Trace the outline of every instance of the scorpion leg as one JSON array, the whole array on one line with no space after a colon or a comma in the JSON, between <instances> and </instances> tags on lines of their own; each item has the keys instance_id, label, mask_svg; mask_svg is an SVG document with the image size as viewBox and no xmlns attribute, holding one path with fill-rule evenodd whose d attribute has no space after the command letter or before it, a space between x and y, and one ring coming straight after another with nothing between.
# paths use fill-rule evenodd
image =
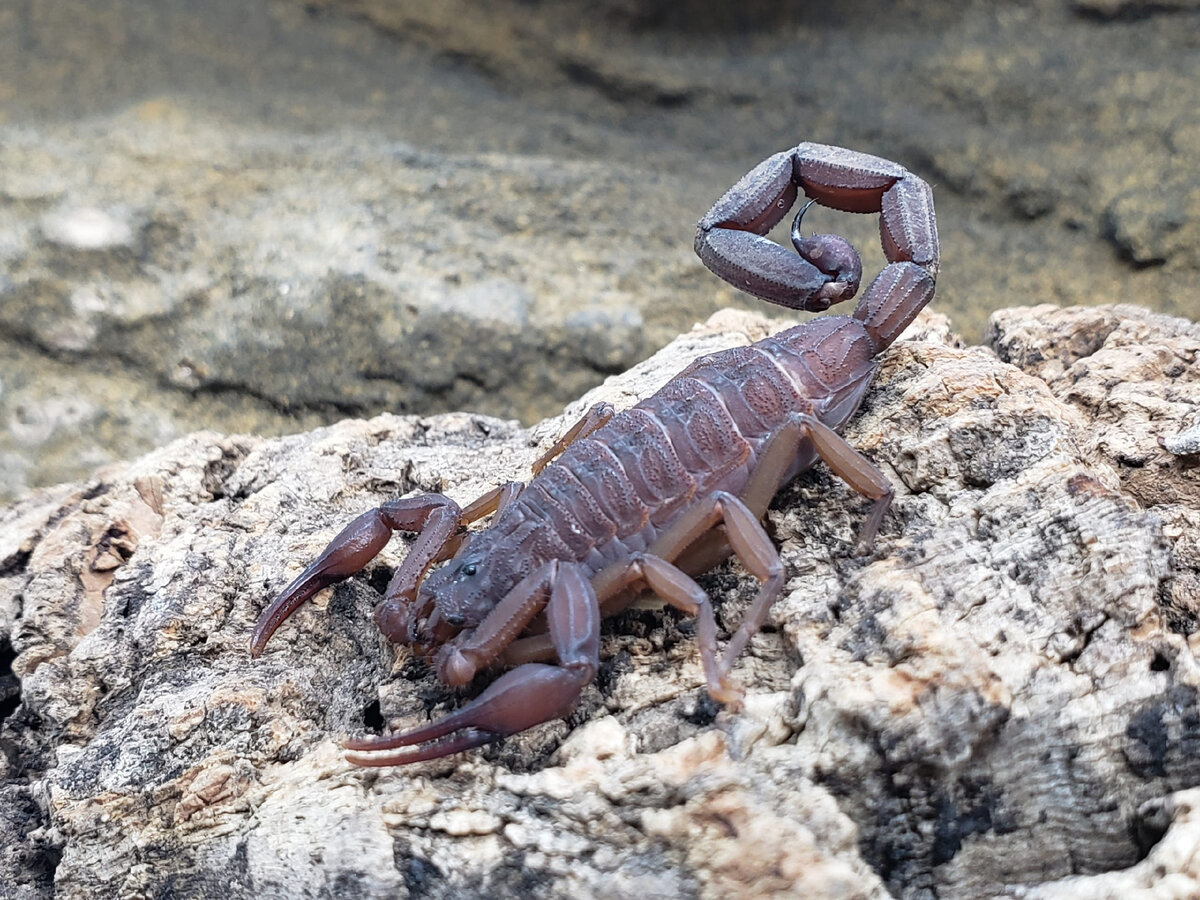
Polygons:
<instances>
[{"instance_id":1,"label":"scorpion leg","mask_svg":"<svg viewBox=\"0 0 1200 900\"><path fill-rule=\"evenodd\" d=\"M813 416L796 413L774 434L763 451L759 464L743 492L743 501L759 518L765 513L773 497L780 489L804 439L810 439L817 453L832 471L859 493L875 501L867 520L860 530L856 550L858 554L869 552L874 543L876 533L893 499L894 490L889 480L880 470L833 429Z\"/></svg>"},{"instance_id":2,"label":"scorpion leg","mask_svg":"<svg viewBox=\"0 0 1200 900\"><path fill-rule=\"evenodd\" d=\"M531 469L534 475L538 474L569 446L575 441L586 437L607 423L615 414L615 409L608 402L600 402L595 404L537 460L532 464Z\"/></svg>"},{"instance_id":3,"label":"scorpion leg","mask_svg":"<svg viewBox=\"0 0 1200 900\"><path fill-rule=\"evenodd\" d=\"M858 492L875 501L867 520L861 528L856 553L866 553L873 544L878 528L892 501L894 489L883 473L832 429L812 416L799 414L792 417L772 438L762 455L759 465L744 492L745 503L756 517L763 515L774 495L782 485L804 439L811 440L818 454L834 472ZM748 608L737 630L726 646L723 665L728 671L753 636L761 629L778 592L773 597L763 588Z\"/></svg>"},{"instance_id":4,"label":"scorpion leg","mask_svg":"<svg viewBox=\"0 0 1200 900\"><path fill-rule=\"evenodd\" d=\"M869 549L893 497L893 488L882 472L829 427L810 415L796 415L774 434L740 500L722 491L690 508L624 571L603 571L594 582L601 601L640 579L664 600L698 617L697 639L711 697L720 702L736 706L741 696L727 677L751 638L762 629L768 612L782 590L784 579L782 562L760 520L787 475L804 439L811 440L818 454L850 487L876 501L859 535L858 553ZM664 560L683 559L685 568L694 569L700 559L706 567L714 554L724 555L727 546L761 582L759 590L718 662L712 607L702 589L680 569ZM723 540L715 528L724 524Z\"/></svg>"},{"instance_id":5,"label":"scorpion leg","mask_svg":"<svg viewBox=\"0 0 1200 900\"><path fill-rule=\"evenodd\" d=\"M521 492L525 486L523 482L507 482L490 490L462 509L461 518L464 523L470 523L483 518L492 512L499 516L504 510Z\"/></svg>"},{"instance_id":6,"label":"scorpion leg","mask_svg":"<svg viewBox=\"0 0 1200 900\"><path fill-rule=\"evenodd\" d=\"M818 454L836 475L843 479L854 490L874 501L869 515L860 530L856 551L860 555L869 552L873 546L878 529L894 498L894 489L884 474L860 452L853 447L838 433L817 419L806 416L798 416L798 429L811 440Z\"/></svg>"},{"instance_id":7,"label":"scorpion leg","mask_svg":"<svg viewBox=\"0 0 1200 900\"><path fill-rule=\"evenodd\" d=\"M759 521L787 476L805 437L812 441L819 456L856 491L875 501L858 537L856 553L868 553L895 493L885 474L833 430L812 416L796 415L772 437L737 505L725 504L731 515L711 505L696 504L648 550L625 566L614 566L601 572L593 582L604 614L614 613L604 602L640 581L670 604L698 618L698 641L710 695L724 703L732 690L725 678L747 643L761 628L783 585L774 586L774 566L779 564L778 553ZM764 584L727 645L722 663L716 664L715 626L712 609L702 589L685 573L707 571L729 555L731 548ZM512 643L504 656L511 663L545 657L550 647L545 636L536 635ZM724 519L724 533L716 527Z\"/></svg>"},{"instance_id":8,"label":"scorpion leg","mask_svg":"<svg viewBox=\"0 0 1200 900\"><path fill-rule=\"evenodd\" d=\"M348 762L363 766L388 766L434 759L476 747L568 714L585 686L592 681L599 663L599 611L595 594L579 566L552 560L520 582L466 640L449 645L439 664L439 673L449 684L467 683L479 669L496 659L513 636L519 633L543 607L546 611L549 634L560 665L525 663L503 674L476 699L443 718L400 734L346 741Z\"/></svg>"},{"instance_id":9,"label":"scorpion leg","mask_svg":"<svg viewBox=\"0 0 1200 900\"><path fill-rule=\"evenodd\" d=\"M741 691L727 679L728 669L722 671L717 650L717 634L714 611L707 593L687 574L675 565L656 555L641 553L634 556L624 574L626 582L618 588L626 588L640 580L660 598L681 611L696 618L697 626L697 643L700 651L702 667L710 695L717 701L735 707L741 704Z\"/></svg>"},{"instance_id":10,"label":"scorpion leg","mask_svg":"<svg viewBox=\"0 0 1200 900\"><path fill-rule=\"evenodd\" d=\"M715 622L707 597L701 602L698 596L704 593L680 568L669 564L708 536L718 525L724 525L725 537L732 551L761 583L754 607L770 608L782 588L784 572L778 553L755 513L741 499L721 490L693 504L638 557L627 565L614 565L600 572L592 582L600 600L621 592L641 578L665 600L679 608L696 612L698 619L697 638L710 695L716 700L736 707L740 702L741 691L727 678L735 654L728 653L718 662ZM646 561L652 557L662 561L664 565Z\"/></svg>"}]
</instances>

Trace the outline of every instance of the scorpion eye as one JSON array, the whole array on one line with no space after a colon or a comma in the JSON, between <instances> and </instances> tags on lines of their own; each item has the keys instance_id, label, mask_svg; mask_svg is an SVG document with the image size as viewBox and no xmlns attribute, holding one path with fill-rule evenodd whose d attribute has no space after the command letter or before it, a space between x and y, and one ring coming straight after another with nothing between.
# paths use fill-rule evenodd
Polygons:
<instances>
[{"instance_id":1,"label":"scorpion eye","mask_svg":"<svg viewBox=\"0 0 1200 900\"><path fill-rule=\"evenodd\" d=\"M464 576L474 576L477 572L477 567L475 563L467 563L462 567L461 571Z\"/></svg>"}]
</instances>

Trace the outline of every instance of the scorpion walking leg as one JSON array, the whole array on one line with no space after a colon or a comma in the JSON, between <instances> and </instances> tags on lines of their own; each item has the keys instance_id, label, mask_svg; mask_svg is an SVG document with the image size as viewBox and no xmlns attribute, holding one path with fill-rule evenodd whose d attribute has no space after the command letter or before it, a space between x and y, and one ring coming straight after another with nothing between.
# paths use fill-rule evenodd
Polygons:
<instances>
[{"instance_id":1,"label":"scorpion walking leg","mask_svg":"<svg viewBox=\"0 0 1200 900\"><path fill-rule=\"evenodd\" d=\"M698 501L656 539L646 552L637 556L626 566L613 566L596 575L593 585L600 600L621 592L640 580L672 605L696 615L698 624L697 639L710 695L720 702L735 706L740 703L741 692L728 678L730 663L718 659L715 620L711 604L701 588L685 573L671 563L722 523L726 538L732 550L761 582L758 602L769 608L783 585L783 567L775 548L755 514L738 497L722 491Z\"/></svg>"},{"instance_id":2,"label":"scorpion walking leg","mask_svg":"<svg viewBox=\"0 0 1200 900\"><path fill-rule=\"evenodd\" d=\"M685 613L694 616L697 622L697 642L700 649L702 666L710 695L720 702L734 706L740 705L741 692L727 680L728 669L722 670L718 660L716 624L712 605L705 591L687 574L678 567L658 556L643 553L635 555L624 575L628 580L624 587L641 580L663 600Z\"/></svg>"},{"instance_id":3,"label":"scorpion walking leg","mask_svg":"<svg viewBox=\"0 0 1200 900\"><path fill-rule=\"evenodd\" d=\"M770 609L783 588L783 565L760 520L790 467L804 438L811 440L821 458L855 490L876 501L859 535L858 552L869 550L894 493L885 475L834 431L809 415L797 415L784 425L771 440L740 500L722 492L692 507L648 549L619 574L601 573L596 580L597 593L601 600L639 580L670 604L697 616L697 638L710 695L720 702L736 705L741 695L727 677L751 638L761 630ZM678 567L665 561L682 558L689 569L702 559L705 566L714 552L723 553L725 542L762 584L726 647L723 656L717 660L716 633L712 607L702 589ZM724 525L724 541L714 529L719 523Z\"/></svg>"},{"instance_id":4,"label":"scorpion walking leg","mask_svg":"<svg viewBox=\"0 0 1200 900\"><path fill-rule=\"evenodd\" d=\"M893 499L894 490L884 474L832 429L812 416L800 414L791 418L773 437L761 456L759 465L744 492L745 504L757 518L764 514L772 498L779 488L804 439L811 440L818 454L832 470L855 490L875 501L867 520L860 530L856 553L866 553L873 545L877 530ZM744 615L738 629L727 644L722 664L728 672L750 640L762 627L778 593L769 594L765 584Z\"/></svg>"},{"instance_id":5,"label":"scorpion walking leg","mask_svg":"<svg viewBox=\"0 0 1200 900\"><path fill-rule=\"evenodd\" d=\"M478 670L496 659L514 634L519 633L538 612L545 608L550 636L560 665L526 663L506 672L473 701L458 710L427 725L395 735L347 741L347 760L361 766L386 766L434 759L482 745L568 714L585 686L593 679L599 663L599 608L591 586L578 565L551 561L526 578L505 597L473 633L449 646L439 661L439 671L444 681L454 684L468 683Z\"/></svg>"},{"instance_id":6,"label":"scorpion walking leg","mask_svg":"<svg viewBox=\"0 0 1200 900\"><path fill-rule=\"evenodd\" d=\"M464 524L473 522L483 518L491 513L501 514L504 510L521 492L525 486L522 482L507 482L490 490L462 509L461 518Z\"/></svg>"},{"instance_id":7,"label":"scorpion walking leg","mask_svg":"<svg viewBox=\"0 0 1200 900\"><path fill-rule=\"evenodd\" d=\"M569 446L575 441L586 437L607 423L615 414L614 408L607 401L595 404L537 460L532 464L531 469L534 475L538 474Z\"/></svg>"},{"instance_id":8,"label":"scorpion walking leg","mask_svg":"<svg viewBox=\"0 0 1200 900\"><path fill-rule=\"evenodd\" d=\"M859 555L869 552L873 546L878 529L894 497L894 489L884 474L862 454L853 447L839 434L820 421L802 415L798 420L798 425L812 441L819 455L833 471L857 492L875 501L868 517L860 530L856 551Z\"/></svg>"}]
</instances>

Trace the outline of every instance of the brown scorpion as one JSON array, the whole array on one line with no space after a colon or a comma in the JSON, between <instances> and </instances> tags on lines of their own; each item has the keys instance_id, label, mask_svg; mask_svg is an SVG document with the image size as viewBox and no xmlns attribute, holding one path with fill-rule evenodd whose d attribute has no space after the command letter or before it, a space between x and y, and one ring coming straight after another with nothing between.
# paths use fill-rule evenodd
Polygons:
<instances>
[{"instance_id":1,"label":"brown scorpion","mask_svg":"<svg viewBox=\"0 0 1200 900\"><path fill-rule=\"evenodd\" d=\"M694 248L707 267L739 289L793 309L820 311L857 293L862 265L853 245L837 235L801 236L800 219L813 202L842 211L879 214L886 265L866 289L850 316L824 316L750 345L699 358L654 395L622 413L603 403L593 407L534 466L532 482L501 485L464 508L440 493L392 500L355 518L263 612L253 632L250 653L258 657L279 625L314 593L363 569L397 531L417 533L412 549L394 573L374 617L389 640L411 645L448 685L463 686L496 662L512 666L476 699L439 720L396 734L346 741L349 762L370 767L408 763L451 755L567 715L597 671L601 617L623 610L646 589L697 620L698 648L710 697L737 709L741 695L728 673L784 587L781 558L760 521L777 489L820 458L855 490L874 501L859 536L859 553L869 549L894 494L887 477L836 433L858 408L877 367L877 358L932 298L940 254L930 188L925 182L894 162L841 148L805 143L767 158L735 184L698 223ZM721 655L711 601L692 577L733 553L761 583L757 594ZM792 208L800 190L810 198L791 226L795 253L764 237ZM471 532L466 526L491 513L491 525Z\"/></svg>"}]
</instances>

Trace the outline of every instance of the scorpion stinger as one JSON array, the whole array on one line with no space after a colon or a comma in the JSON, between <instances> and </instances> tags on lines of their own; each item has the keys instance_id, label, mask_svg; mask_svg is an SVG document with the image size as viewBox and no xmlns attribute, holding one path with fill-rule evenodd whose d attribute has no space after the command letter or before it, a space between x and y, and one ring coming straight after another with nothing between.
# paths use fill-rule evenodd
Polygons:
<instances>
[{"instance_id":1,"label":"scorpion stinger","mask_svg":"<svg viewBox=\"0 0 1200 900\"><path fill-rule=\"evenodd\" d=\"M802 244L804 240L801 229L801 223L804 216L812 205L816 203L816 199L809 199L800 209L794 218L790 232L792 242L797 248Z\"/></svg>"}]
</instances>

